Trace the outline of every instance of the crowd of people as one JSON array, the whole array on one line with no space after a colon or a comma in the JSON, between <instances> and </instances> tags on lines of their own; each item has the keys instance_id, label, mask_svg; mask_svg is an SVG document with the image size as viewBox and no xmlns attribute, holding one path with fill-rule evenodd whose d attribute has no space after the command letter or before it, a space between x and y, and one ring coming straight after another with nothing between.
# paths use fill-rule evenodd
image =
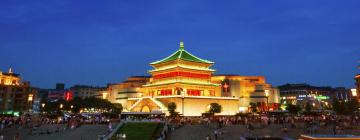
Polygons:
<instances>
[{"instance_id":1,"label":"crowd of people","mask_svg":"<svg viewBox=\"0 0 360 140\"><path fill-rule=\"evenodd\" d=\"M145 116L137 115L133 115L131 116L123 116L121 120L123 121L132 122L132 121L139 122L162 122L166 121L166 118L164 116L158 115L149 115Z\"/></svg>"},{"instance_id":2,"label":"crowd of people","mask_svg":"<svg viewBox=\"0 0 360 140\"><path fill-rule=\"evenodd\" d=\"M100 114L65 114L62 116L56 116L58 117L37 114L37 115L24 114L18 117L14 116L6 116L0 117L0 140L4 139L4 137L8 137L4 133L8 130L17 131L13 139L20 139L21 134L19 132L20 128L22 132L26 131L26 135L30 135L34 136L41 135L49 135L55 133L60 133L64 131L71 130L75 129L85 124L91 125L92 124L109 124L109 132L112 129L111 118Z\"/></svg>"},{"instance_id":3,"label":"crowd of people","mask_svg":"<svg viewBox=\"0 0 360 140\"><path fill-rule=\"evenodd\" d=\"M214 130L213 135L215 138L219 135L224 134L221 130L224 126L235 125L244 125L250 132L256 129L260 129L274 126L279 127L282 132L286 133L291 129L297 129L305 134L316 134L319 129L324 128L331 128L333 134L341 134L342 130L349 129L360 129L360 116L358 115L347 116L327 115L283 115L273 115L267 114L259 115L247 114L249 115L229 116L224 116L202 117L181 117L169 118L168 122L173 130L184 125L195 125L193 124L203 125L210 128Z\"/></svg>"},{"instance_id":4,"label":"crowd of people","mask_svg":"<svg viewBox=\"0 0 360 140\"><path fill-rule=\"evenodd\" d=\"M288 115L256 114L258 115L250 114L242 114L235 116L225 116L181 117L182 116L174 117L165 117L164 115L136 116L128 115L130 116L123 116L122 121L136 121L167 122L169 131L173 131L178 128L184 125L202 125L213 130L213 135L216 139L220 135L224 134L221 128L231 125L243 125L250 131L263 128L272 127L280 127L280 130L285 133L292 129L297 129L306 134L316 134L319 129L324 128L331 128L333 134L341 134L344 129L360 129L360 116L358 115L347 116L327 115ZM34 116L29 114L25 114L18 117L0 117L0 140L4 139L3 133L5 129L9 129L13 128L18 129L27 129L30 135L40 135L56 133L60 133L63 131L72 130L77 128L84 124L108 124L109 132L112 131L111 119L101 114L88 114L66 115L54 118L41 115ZM13 139L19 139L20 135L18 132Z\"/></svg>"}]
</instances>

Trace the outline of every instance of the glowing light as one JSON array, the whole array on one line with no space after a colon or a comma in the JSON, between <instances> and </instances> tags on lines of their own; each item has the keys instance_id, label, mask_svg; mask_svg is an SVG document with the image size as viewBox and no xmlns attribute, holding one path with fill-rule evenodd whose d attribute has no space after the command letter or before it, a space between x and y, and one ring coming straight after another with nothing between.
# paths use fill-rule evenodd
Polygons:
<instances>
[{"instance_id":1,"label":"glowing light","mask_svg":"<svg viewBox=\"0 0 360 140\"><path fill-rule=\"evenodd\" d=\"M271 91L268 90L264 90L266 98L267 97L269 96L269 92Z\"/></svg>"},{"instance_id":2,"label":"glowing light","mask_svg":"<svg viewBox=\"0 0 360 140\"><path fill-rule=\"evenodd\" d=\"M44 108L45 107L45 103L42 103L42 108Z\"/></svg>"},{"instance_id":3,"label":"glowing light","mask_svg":"<svg viewBox=\"0 0 360 140\"><path fill-rule=\"evenodd\" d=\"M279 107L283 110L286 110L287 106L286 104L283 104Z\"/></svg>"},{"instance_id":4,"label":"glowing light","mask_svg":"<svg viewBox=\"0 0 360 140\"><path fill-rule=\"evenodd\" d=\"M102 98L105 99L107 98L108 93L107 92L103 92L102 94Z\"/></svg>"},{"instance_id":5,"label":"glowing light","mask_svg":"<svg viewBox=\"0 0 360 140\"><path fill-rule=\"evenodd\" d=\"M62 109L63 108L63 104L60 104L60 109Z\"/></svg>"},{"instance_id":6,"label":"glowing light","mask_svg":"<svg viewBox=\"0 0 360 140\"><path fill-rule=\"evenodd\" d=\"M314 96L316 99L321 100L325 100L330 98L328 96L324 96L320 95L318 96Z\"/></svg>"},{"instance_id":7,"label":"glowing light","mask_svg":"<svg viewBox=\"0 0 360 140\"><path fill-rule=\"evenodd\" d=\"M211 108L211 105L209 105L206 107L206 108L208 112Z\"/></svg>"},{"instance_id":8,"label":"glowing light","mask_svg":"<svg viewBox=\"0 0 360 140\"><path fill-rule=\"evenodd\" d=\"M67 101L73 100L72 99L73 97L73 93L70 91L66 91L64 95L64 99Z\"/></svg>"},{"instance_id":9,"label":"glowing light","mask_svg":"<svg viewBox=\"0 0 360 140\"><path fill-rule=\"evenodd\" d=\"M294 96L288 96L290 97L286 97L286 99L296 99L296 97Z\"/></svg>"},{"instance_id":10,"label":"glowing light","mask_svg":"<svg viewBox=\"0 0 360 140\"><path fill-rule=\"evenodd\" d=\"M248 107L239 107L239 112L246 112L248 109Z\"/></svg>"},{"instance_id":11,"label":"glowing light","mask_svg":"<svg viewBox=\"0 0 360 140\"><path fill-rule=\"evenodd\" d=\"M29 100L30 102L33 101L33 94L29 94L28 98L28 102Z\"/></svg>"},{"instance_id":12,"label":"glowing light","mask_svg":"<svg viewBox=\"0 0 360 140\"><path fill-rule=\"evenodd\" d=\"M357 89L351 89L352 95L353 96L357 96Z\"/></svg>"}]
</instances>

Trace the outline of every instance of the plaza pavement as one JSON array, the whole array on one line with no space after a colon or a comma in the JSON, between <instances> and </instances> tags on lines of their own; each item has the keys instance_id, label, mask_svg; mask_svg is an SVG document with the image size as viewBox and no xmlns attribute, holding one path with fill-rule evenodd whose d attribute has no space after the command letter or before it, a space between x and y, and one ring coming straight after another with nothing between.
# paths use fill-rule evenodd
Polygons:
<instances>
[{"instance_id":1,"label":"plaza pavement","mask_svg":"<svg viewBox=\"0 0 360 140\"><path fill-rule=\"evenodd\" d=\"M258 125L255 125L255 129L251 131L247 129L245 125L228 125L219 130L225 133L218 137L218 140L239 140L241 136L254 136L263 137L268 136L275 137L279 137L291 139L298 139L300 135L306 133L302 125L299 125L300 128L294 129L291 128L286 132L281 131L281 125L272 125L266 128L262 128ZM213 140L215 139L213 134L215 129L213 127L209 127L202 125L185 125L171 132L169 136L168 140L205 140L206 136L210 135ZM344 130L340 131L340 134L347 134L360 135L360 129L353 129L351 130ZM316 134L333 134L330 126L325 128L319 128Z\"/></svg>"},{"instance_id":2,"label":"plaza pavement","mask_svg":"<svg viewBox=\"0 0 360 140\"><path fill-rule=\"evenodd\" d=\"M109 134L108 133L108 125L83 125L75 129L69 130L64 130L65 125L59 125L61 130L60 132L55 132L56 128L57 130L57 125L44 125L37 129L37 135L30 135L30 130L28 129L23 128L17 129L19 128L7 128L5 129L0 133L4 135L4 140L13 140L14 136L18 133L20 134L20 139L23 140L76 140L97 140L103 135ZM48 130L53 133L49 134L46 134L47 129ZM40 135L39 135L39 132L45 133ZM116 124L114 122L113 126L115 127Z\"/></svg>"}]
</instances>

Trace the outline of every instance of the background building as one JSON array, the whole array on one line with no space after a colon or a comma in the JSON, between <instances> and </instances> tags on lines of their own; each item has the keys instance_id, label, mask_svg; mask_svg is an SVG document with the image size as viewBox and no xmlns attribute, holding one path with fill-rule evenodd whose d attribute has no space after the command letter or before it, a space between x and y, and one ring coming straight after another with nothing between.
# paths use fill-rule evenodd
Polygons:
<instances>
[{"instance_id":1,"label":"background building","mask_svg":"<svg viewBox=\"0 0 360 140\"><path fill-rule=\"evenodd\" d=\"M281 100L282 104L288 104L301 105L299 106L305 107L306 103L310 103L314 108L315 109L325 109L331 107L332 99L336 98L340 100L347 101L351 99L351 93L350 89L348 89L341 87L334 88L330 87L321 87L313 86L306 84L286 84L278 87L280 91Z\"/></svg>"},{"instance_id":2,"label":"background building","mask_svg":"<svg viewBox=\"0 0 360 140\"><path fill-rule=\"evenodd\" d=\"M276 110L279 108L280 98L279 90L275 88L272 88L270 84L266 83L265 77L261 76L251 76L229 75L216 75L211 78L212 82L221 84L221 88L220 92L222 96L226 96L238 98L239 102L240 110L245 111L249 108L249 104L253 103L258 104L258 110L261 111Z\"/></svg>"},{"instance_id":3,"label":"background building","mask_svg":"<svg viewBox=\"0 0 360 140\"><path fill-rule=\"evenodd\" d=\"M24 112L31 111L34 100L36 97L37 90L34 88L30 86L30 82L22 82L19 74L15 74L10 68L8 73L4 73L0 71L0 112L4 114L17 114L20 112Z\"/></svg>"},{"instance_id":4,"label":"background building","mask_svg":"<svg viewBox=\"0 0 360 140\"><path fill-rule=\"evenodd\" d=\"M355 79L355 83L356 89L355 87L356 91L355 90L356 94L356 95L360 103L360 74L357 74L354 79Z\"/></svg>"},{"instance_id":5,"label":"background building","mask_svg":"<svg viewBox=\"0 0 360 140\"><path fill-rule=\"evenodd\" d=\"M83 98L96 97L102 98L104 91L108 90L107 89L107 87L99 87L83 85L74 85L74 86L70 88L70 90L74 95L75 97L79 97L85 99Z\"/></svg>"},{"instance_id":6,"label":"background building","mask_svg":"<svg viewBox=\"0 0 360 140\"><path fill-rule=\"evenodd\" d=\"M57 83L56 86L55 90L65 90L65 84L63 83Z\"/></svg>"},{"instance_id":7,"label":"background building","mask_svg":"<svg viewBox=\"0 0 360 140\"><path fill-rule=\"evenodd\" d=\"M126 111L127 108L130 108L130 106L127 106L128 97L129 98L138 98L142 97L142 86L148 83L150 79L150 76L134 76L130 77L126 80L120 83L114 84L109 84L108 87L108 91L103 93L107 95L106 99L113 103L121 103Z\"/></svg>"}]
</instances>

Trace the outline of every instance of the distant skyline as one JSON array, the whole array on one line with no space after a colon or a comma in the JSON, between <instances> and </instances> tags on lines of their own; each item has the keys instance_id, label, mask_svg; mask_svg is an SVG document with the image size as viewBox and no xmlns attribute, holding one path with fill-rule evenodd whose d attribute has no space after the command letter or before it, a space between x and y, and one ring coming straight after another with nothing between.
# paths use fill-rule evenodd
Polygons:
<instances>
[{"instance_id":1,"label":"distant skyline","mask_svg":"<svg viewBox=\"0 0 360 140\"><path fill-rule=\"evenodd\" d=\"M216 74L261 75L265 76L268 83L276 86L288 83L306 83L317 86L354 87L353 77L360 72L358 68L360 57L360 7L360 1L352 0L346 2L329 0L309 1L202 1L122 1L115 0L99 1L84 1L56 0L54 1L0 1L0 8L0 71L6 72L11 65L15 73L19 73L25 81L30 81L33 86L44 88L54 88L56 83L64 83L68 86L76 84L99 86L104 86L108 83L117 83L123 81L129 76L142 75L148 75L147 71L151 69L149 63L166 57L178 49L180 40L184 41L185 49L197 56L215 62Z\"/></svg>"}]
</instances>

